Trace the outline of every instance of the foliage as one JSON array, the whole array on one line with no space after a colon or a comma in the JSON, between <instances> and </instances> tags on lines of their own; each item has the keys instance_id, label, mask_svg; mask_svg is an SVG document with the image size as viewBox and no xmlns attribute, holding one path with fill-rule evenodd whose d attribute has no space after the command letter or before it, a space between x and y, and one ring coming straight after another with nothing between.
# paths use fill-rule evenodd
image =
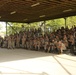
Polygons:
<instances>
[{"instance_id":1,"label":"foliage","mask_svg":"<svg viewBox=\"0 0 76 75\"><path fill-rule=\"evenodd\" d=\"M76 26L76 16L72 16L67 18L67 22L66 22L68 27L70 28L74 26Z\"/></svg>"},{"instance_id":2,"label":"foliage","mask_svg":"<svg viewBox=\"0 0 76 75\"><path fill-rule=\"evenodd\" d=\"M28 24L26 23L18 23L8 22L7 31L7 32L9 35L12 34L19 33L21 31L25 31L26 29L26 31L30 29L38 29L38 24L37 26L38 22Z\"/></svg>"},{"instance_id":3,"label":"foliage","mask_svg":"<svg viewBox=\"0 0 76 75\"><path fill-rule=\"evenodd\" d=\"M28 24L26 23L15 23L9 22L10 25L8 25L8 34L20 33L18 32L22 31L27 30L25 31L32 29L38 29L40 27L43 29L47 30L50 31L48 30L53 31L57 31L55 30L62 28L60 27L65 27L65 19L64 18L60 18L60 19L49 20L45 22L45 26L40 24L44 22L43 21L41 22L36 22ZM76 16L71 16L73 17L67 17L66 19L66 23L69 28L70 28L75 25L76 27Z\"/></svg>"},{"instance_id":4,"label":"foliage","mask_svg":"<svg viewBox=\"0 0 76 75\"><path fill-rule=\"evenodd\" d=\"M62 26L65 27L64 22L65 24L64 19L65 18L59 18L61 19L57 19L46 21L46 28L50 28L52 32L53 31L54 31L62 27Z\"/></svg>"}]
</instances>

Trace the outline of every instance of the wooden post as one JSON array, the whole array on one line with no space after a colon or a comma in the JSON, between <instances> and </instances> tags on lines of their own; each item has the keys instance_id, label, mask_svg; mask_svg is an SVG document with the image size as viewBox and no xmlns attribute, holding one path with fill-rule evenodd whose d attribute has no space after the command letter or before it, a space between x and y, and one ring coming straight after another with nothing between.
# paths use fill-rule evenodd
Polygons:
<instances>
[{"instance_id":1,"label":"wooden post","mask_svg":"<svg viewBox=\"0 0 76 75\"><path fill-rule=\"evenodd\" d=\"M7 21L6 23L6 37L7 35Z\"/></svg>"},{"instance_id":2,"label":"wooden post","mask_svg":"<svg viewBox=\"0 0 76 75\"><path fill-rule=\"evenodd\" d=\"M44 23L44 35L45 33L45 27L46 29L45 25L46 21L44 21L43 25Z\"/></svg>"},{"instance_id":3,"label":"wooden post","mask_svg":"<svg viewBox=\"0 0 76 75\"><path fill-rule=\"evenodd\" d=\"M64 18L65 22L65 29L67 26L66 22L67 18L66 17Z\"/></svg>"}]
</instances>

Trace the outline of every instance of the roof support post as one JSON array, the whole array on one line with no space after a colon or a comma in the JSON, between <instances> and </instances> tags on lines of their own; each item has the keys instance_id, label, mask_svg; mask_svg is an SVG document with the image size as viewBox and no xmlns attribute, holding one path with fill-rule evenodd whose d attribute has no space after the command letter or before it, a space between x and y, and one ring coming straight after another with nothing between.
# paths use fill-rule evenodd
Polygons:
<instances>
[{"instance_id":1,"label":"roof support post","mask_svg":"<svg viewBox=\"0 0 76 75\"><path fill-rule=\"evenodd\" d=\"M45 30L46 26L45 28L46 22L46 21L43 22L44 29L44 33L45 35Z\"/></svg>"},{"instance_id":2,"label":"roof support post","mask_svg":"<svg viewBox=\"0 0 76 75\"><path fill-rule=\"evenodd\" d=\"M66 17L64 18L65 22L65 29L67 26L67 18Z\"/></svg>"},{"instance_id":3,"label":"roof support post","mask_svg":"<svg viewBox=\"0 0 76 75\"><path fill-rule=\"evenodd\" d=\"M44 21L44 35L45 33L45 25L46 21Z\"/></svg>"},{"instance_id":4,"label":"roof support post","mask_svg":"<svg viewBox=\"0 0 76 75\"><path fill-rule=\"evenodd\" d=\"M6 23L6 37L7 35L7 21Z\"/></svg>"}]
</instances>

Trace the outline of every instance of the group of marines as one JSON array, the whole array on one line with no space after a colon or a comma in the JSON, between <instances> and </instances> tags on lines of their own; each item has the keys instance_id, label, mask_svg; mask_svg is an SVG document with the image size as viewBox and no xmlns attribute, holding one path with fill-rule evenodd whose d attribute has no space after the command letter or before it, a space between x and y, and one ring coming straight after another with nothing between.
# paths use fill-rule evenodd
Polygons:
<instances>
[{"instance_id":1,"label":"group of marines","mask_svg":"<svg viewBox=\"0 0 76 75\"><path fill-rule=\"evenodd\" d=\"M11 49L14 48L12 49L17 48L22 48L31 50L35 50L48 52L59 53L63 53L64 50L70 49L70 52L73 53L73 50L76 45L76 27L70 29L66 28L61 27L63 28L56 30L58 31L50 32L50 34L45 33L43 36L41 33L41 29L40 31L35 29L35 30L26 31L22 32L12 35L7 36L4 40L6 41L4 41L2 47L3 45L9 49L10 47Z\"/></svg>"}]
</instances>

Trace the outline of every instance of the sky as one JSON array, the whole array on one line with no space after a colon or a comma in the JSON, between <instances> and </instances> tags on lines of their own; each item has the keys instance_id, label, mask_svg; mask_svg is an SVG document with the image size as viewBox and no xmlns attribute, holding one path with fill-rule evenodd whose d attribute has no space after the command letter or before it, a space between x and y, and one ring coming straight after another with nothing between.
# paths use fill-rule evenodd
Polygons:
<instances>
[{"instance_id":1,"label":"sky","mask_svg":"<svg viewBox=\"0 0 76 75\"><path fill-rule=\"evenodd\" d=\"M0 29L0 32L6 31L6 23L4 22L0 22L0 25L2 25L2 29Z\"/></svg>"}]
</instances>

